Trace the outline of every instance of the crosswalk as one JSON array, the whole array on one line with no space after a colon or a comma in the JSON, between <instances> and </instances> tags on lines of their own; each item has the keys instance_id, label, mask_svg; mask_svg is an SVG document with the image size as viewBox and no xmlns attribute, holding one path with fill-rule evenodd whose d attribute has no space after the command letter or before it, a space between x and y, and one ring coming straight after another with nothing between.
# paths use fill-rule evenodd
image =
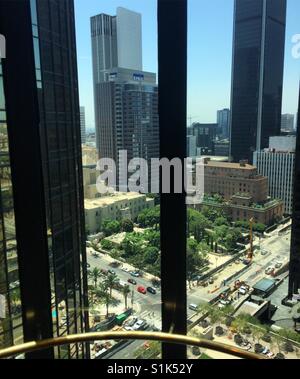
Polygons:
<instances>
[{"instance_id":1,"label":"crosswalk","mask_svg":"<svg viewBox=\"0 0 300 379\"><path fill-rule=\"evenodd\" d=\"M145 319L150 326L154 326L159 329L161 329L161 314L157 312L153 312L148 310L145 310L138 314L137 316L142 319Z\"/></svg>"}]
</instances>

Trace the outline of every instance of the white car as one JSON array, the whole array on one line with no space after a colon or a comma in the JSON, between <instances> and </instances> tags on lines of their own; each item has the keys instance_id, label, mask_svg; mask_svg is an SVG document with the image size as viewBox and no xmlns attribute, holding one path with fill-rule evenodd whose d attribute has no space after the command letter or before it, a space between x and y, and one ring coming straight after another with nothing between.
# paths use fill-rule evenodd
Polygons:
<instances>
[{"instance_id":1,"label":"white car","mask_svg":"<svg viewBox=\"0 0 300 379\"><path fill-rule=\"evenodd\" d=\"M267 275L269 275L274 271L274 267L273 266L269 266L265 271L266 276Z\"/></svg>"},{"instance_id":2,"label":"white car","mask_svg":"<svg viewBox=\"0 0 300 379\"><path fill-rule=\"evenodd\" d=\"M247 288L245 286L241 286L238 291L239 291L240 294L245 295L247 292Z\"/></svg>"},{"instance_id":3,"label":"white car","mask_svg":"<svg viewBox=\"0 0 300 379\"><path fill-rule=\"evenodd\" d=\"M133 330L138 330L145 322L144 320L140 319L138 320L137 320L133 327Z\"/></svg>"},{"instance_id":4,"label":"white car","mask_svg":"<svg viewBox=\"0 0 300 379\"><path fill-rule=\"evenodd\" d=\"M130 269L126 267L124 267L120 270L127 273L130 272Z\"/></svg>"}]
</instances>

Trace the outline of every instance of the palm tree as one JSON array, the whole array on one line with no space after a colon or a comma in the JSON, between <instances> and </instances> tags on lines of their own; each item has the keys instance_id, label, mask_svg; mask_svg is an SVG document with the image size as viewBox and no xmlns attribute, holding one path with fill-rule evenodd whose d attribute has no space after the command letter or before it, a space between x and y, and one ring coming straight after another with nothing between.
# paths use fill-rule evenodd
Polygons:
<instances>
[{"instance_id":1,"label":"palm tree","mask_svg":"<svg viewBox=\"0 0 300 379\"><path fill-rule=\"evenodd\" d=\"M112 306L116 306L116 300L110 296L111 295L107 292L102 292L100 298L100 303L106 306L106 318L108 318L109 314L109 307Z\"/></svg>"},{"instance_id":2,"label":"palm tree","mask_svg":"<svg viewBox=\"0 0 300 379\"><path fill-rule=\"evenodd\" d=\"M109 274L104 281L104 284L109 291L110 297L112 297L112 291L113 289L118 283L119 282L115 274Z\"/></svg>"},{"instance_id":3,"label":"palm tree","mask_svg":"<svg viewBox=\"0 0 300 379\"><path fill-rule=\"evenodd\" d=\"M93 269L88 271L88 276L90 276L94 283L94 287L96 288L98 283L98 280L101 276L101 272L99 268L95 267Z\"/></svg>"},{"instance_id":4,"label":"palm tree","mask_svg":"<svg viewBox=\"0 0 300 379\"><path fill-rule=\"evenodd\" d=\"M131 292L129 285L125 285L122 290L122 293L124 297L125 305L125 309L129 308L128 307L127 305L128 296Z\"/></svg>"}]
</instances>

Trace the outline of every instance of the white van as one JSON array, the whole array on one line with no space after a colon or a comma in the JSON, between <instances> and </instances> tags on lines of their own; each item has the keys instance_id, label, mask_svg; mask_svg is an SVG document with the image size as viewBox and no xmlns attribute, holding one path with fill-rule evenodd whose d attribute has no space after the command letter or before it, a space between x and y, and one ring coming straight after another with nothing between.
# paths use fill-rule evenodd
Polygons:
<instances>
[{"instance_id":1,"label":"white van","mask_svg":"<svg viewBox=\"0 0 300 379\"><path fill-rule=\"evenodd\" d=\"M198 310L198 306L195 304L190 304L189 307L190 310L197 311Z\"/></svg>"}]
</instances>

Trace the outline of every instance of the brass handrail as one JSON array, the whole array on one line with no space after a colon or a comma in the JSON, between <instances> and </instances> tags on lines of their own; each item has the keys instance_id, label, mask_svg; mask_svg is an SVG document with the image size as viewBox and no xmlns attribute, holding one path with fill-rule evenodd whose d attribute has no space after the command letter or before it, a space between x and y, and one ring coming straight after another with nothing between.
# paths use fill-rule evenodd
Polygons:
<instances>
[{"instance_id":1,"label":"brass handrail","mask_svg":"<svg viewBox=\"0 0 300 379\"><path fill-rule=\"evenodd\" d=\"M47 339L39 341L34 341L7 348L0 350L0 359L14 357L12 356L45 349L51 347L71 344L72 343L77 343L106 340L145 340L156 341L174 344L180 344L205 348L219 352L246 359L265 359L265 357L254 353L243 350L234 346L229 345L198 338L181 335L156 332L96 332L92 333L87 333L70 335L66 336Z\"/></svg>"}]
</instances>

